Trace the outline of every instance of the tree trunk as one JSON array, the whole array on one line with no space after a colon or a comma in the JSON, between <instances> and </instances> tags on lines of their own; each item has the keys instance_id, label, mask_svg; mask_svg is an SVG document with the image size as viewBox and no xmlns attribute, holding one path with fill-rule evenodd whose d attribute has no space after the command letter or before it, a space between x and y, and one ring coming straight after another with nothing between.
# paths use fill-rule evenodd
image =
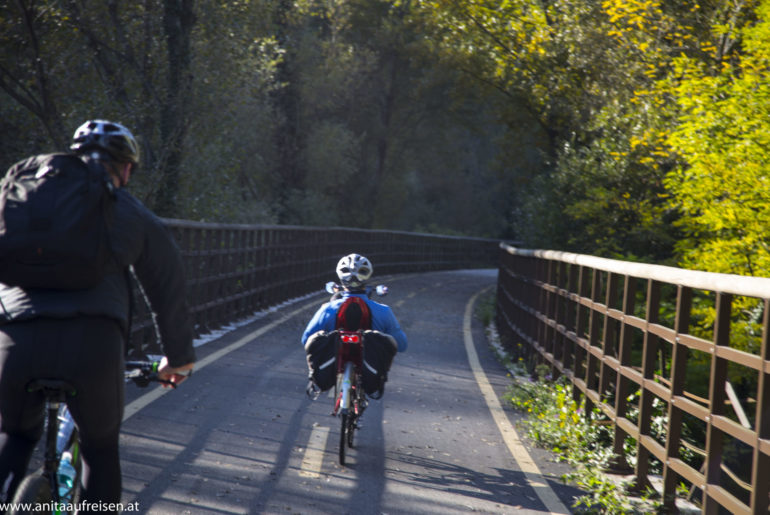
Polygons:
<instances>
[{"instance_id":1,"label":"tree trunk","mask_svg":"<svg viewBox=\"0 0 770 515\"><path fill-rule=\"evenodd\" d=\"M162 107L160 124L162 143L162 147L158 162L158 166L161 177L161 187L156 201L155 210L161 216L174 217L178 211L177 201L180 171L183 155L183 145L186 137L188 120L187 111L191 94L191 35L195 19L193 11L193 0L164 0L164 11L163 24L167 44L168 60L167 100Z\"/></svg>"}]
</instances>

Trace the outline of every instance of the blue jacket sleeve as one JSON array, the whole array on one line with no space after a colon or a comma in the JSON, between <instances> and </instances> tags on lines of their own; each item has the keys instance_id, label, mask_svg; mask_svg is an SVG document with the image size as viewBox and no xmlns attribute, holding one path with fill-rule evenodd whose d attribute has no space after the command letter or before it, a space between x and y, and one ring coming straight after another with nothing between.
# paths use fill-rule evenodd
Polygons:
<instances>
[{"instance_id":1,"label":"blue jacket sleeve","mask_svg":"<svg viewBox=\"0 0 770 515\"><path fill-rule=\"evenodd\" d=\"M310 336L321 330L330 331L334 330L334 325L336 313L336 309L331 306L330 303L324 303L318 310L308 324L302 336L301 341L302 345L304 346Z\"/></svg>"},{"instance_id":2,"label":"blue jacket sleeve","mask_svg":"<svg viewBox=\"0 0 770 515\"><path fill-rule=\"evenodd\" d=\"M388 334L394 337L398 345L398 351L403 352L407 350L408 345L407 338L404 332L401 328L392 310L389 306L372 301L368 301L372 314L372 329Z\"/></svg>"}]
</instances>

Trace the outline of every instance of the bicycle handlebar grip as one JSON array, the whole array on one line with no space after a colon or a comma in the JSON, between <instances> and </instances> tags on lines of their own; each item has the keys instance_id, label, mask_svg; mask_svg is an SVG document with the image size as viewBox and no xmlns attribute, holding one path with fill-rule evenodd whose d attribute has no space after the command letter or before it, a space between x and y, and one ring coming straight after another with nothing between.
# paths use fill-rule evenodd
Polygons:
<instances>
[{"instance_id":1,"label":"bicycle handlebar grip","mask_svg":"<svg viewBox=\"0 0 770 515\"><path fill-rule=\"evenodd\" d=\"M126 377L131 379L138 387L147 387L151 381L159 381L157 373L159 368L159 361L144 361L130 360L125 362Z\"/></svg>"},{"instance_id":2,"label":"bicycle handlebar grip","mask_svg":"<svg viewBox=\"0 0 770 515\"><path fill-rule=\"evenodd\" d=\"M126 362L124 367L128 370L139 370L145 373L157 373L159 368L159 361L139 361L131 360Z\"/></svg>"}]
</instances>

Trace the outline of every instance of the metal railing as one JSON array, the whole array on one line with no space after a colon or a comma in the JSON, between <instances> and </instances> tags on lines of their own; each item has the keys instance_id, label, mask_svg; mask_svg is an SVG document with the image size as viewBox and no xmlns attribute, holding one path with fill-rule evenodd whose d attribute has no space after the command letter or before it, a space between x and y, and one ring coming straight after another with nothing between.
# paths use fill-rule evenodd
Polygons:
<instances>
[{"instance_id":1,"label":"metal railing","mask_svg":"<svg viewBox=\"0 0 770 515\"><path fill-rule=\"evenodd\" d=\"M708 514L721 512L767 514L770 499L770 279L701 272L552 251L523 250L502 244L498 285L498 325L502 338L520 356L547 364L554 374L568 377L575 387L576 397L585 399L588 414L596 407L612 424L616 468L634 471L637 487L647 487L655 470L663 474L663 506L673 511L679 483L684 482ZM635 467L629 467L624 445L635 445Z\"/></svg>"},{"instance_id":2,"label":"metal railing","mask_svg":"<svg viewBox=\"0 0 770 515\"><path fill-rule=\"evenodd\" d=\"M270 307L315 291L322 291L325 282L336 279L335 268L341 256L354 252L364 255L374 264L375 276L396 273L497 266L499 240L445 236L394 231L341 228L225 224L202 223L169 219L164 221L174 235L183 257L187 284L186 294L198 336ZM146 305L136 301L132 333L132 346L159 353L154 326Z\"/></svg>"}]
</instances>

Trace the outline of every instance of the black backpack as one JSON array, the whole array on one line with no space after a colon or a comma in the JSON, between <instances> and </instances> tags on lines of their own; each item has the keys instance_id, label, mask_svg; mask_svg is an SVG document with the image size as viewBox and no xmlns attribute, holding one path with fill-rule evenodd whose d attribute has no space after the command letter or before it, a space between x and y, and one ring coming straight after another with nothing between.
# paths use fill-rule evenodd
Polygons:
<instances>
[{"instance_id":1,"label":"black backpack","mask_svg":"<svg viewBox=\"0 0 770 515\"><path fill-rule=\"evenodd\" d=\"M107 173L99 163L73 154L49 154L29 158L12 166L0 183L0 283L27 288L70 289L86 289L97 285L112 265L113 261L108 239L108 231L113 219L115 198L114 187Z\"/></svg>"}]
</instances>

